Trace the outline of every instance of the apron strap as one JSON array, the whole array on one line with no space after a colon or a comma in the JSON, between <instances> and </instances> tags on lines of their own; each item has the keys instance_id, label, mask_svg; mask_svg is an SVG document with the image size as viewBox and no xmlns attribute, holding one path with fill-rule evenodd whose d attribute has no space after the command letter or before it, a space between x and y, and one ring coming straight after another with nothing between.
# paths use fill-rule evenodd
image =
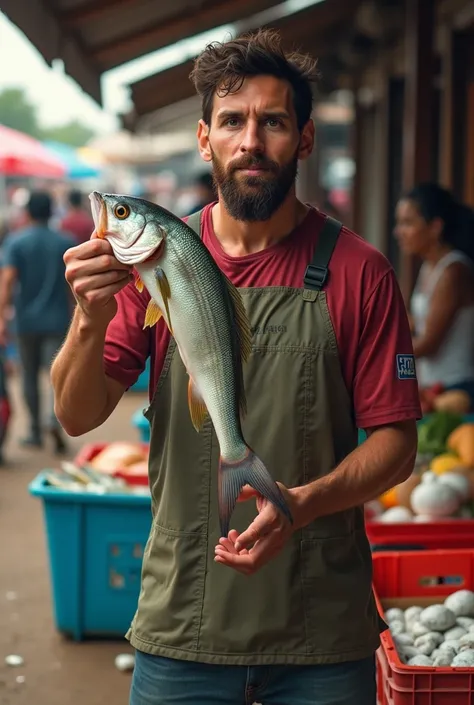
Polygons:
<instances>
[{"instance_id":1,"label":"apron strap","mask_svg":"<svg viewBox=\"0 0 474 705\"><path fill-rule=\"evenodd\" d=\"M326 220L319 236L312 260L306 269L304 277L304 291L309 293L310 291L317 292L321 290L327 279L328 273L328 266L342 227L341 223L330 216L326 216ZM315 300L314 296L310 295L304 298L311 300Z\"/></svg>"},{"instance_id":2,"label":"apron strap","mask_svg":"<svg viewBox=\"0 0 474 705\"><path fill-rule=\"evenodd\" d=\"M203 209L195 212L188 216L187 223L186 223L191 229L195 231L198 236L201 237L201 217Z\"/></svg>"}]
</instances>

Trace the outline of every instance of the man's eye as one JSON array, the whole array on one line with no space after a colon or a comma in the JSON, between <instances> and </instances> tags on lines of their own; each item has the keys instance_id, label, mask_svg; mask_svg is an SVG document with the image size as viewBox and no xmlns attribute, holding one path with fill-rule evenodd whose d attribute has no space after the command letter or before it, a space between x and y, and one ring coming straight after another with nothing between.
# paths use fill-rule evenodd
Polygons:
<instances>
[{"instance_id":1,"label":"man's eye","mask_svg":"<svg viewBox=\"0 0 474 705\"><path fill-rule=\"evenodd\" d=\"M240 121L236 118L228 118L224 124L230 127L234 127L238 126L239 122Z\"/></svg>"},{"instance_id":2,"label":"man's eye","mask_svg":"<svg viewBox=\"0 0 474 705\"><path fill-rule=\"evenodd\" d=\"M281 125L281 121L279 119L275 118L268 118L266 121L267 125L271 127L277 127Z\"/></svg>"}]
</instances>

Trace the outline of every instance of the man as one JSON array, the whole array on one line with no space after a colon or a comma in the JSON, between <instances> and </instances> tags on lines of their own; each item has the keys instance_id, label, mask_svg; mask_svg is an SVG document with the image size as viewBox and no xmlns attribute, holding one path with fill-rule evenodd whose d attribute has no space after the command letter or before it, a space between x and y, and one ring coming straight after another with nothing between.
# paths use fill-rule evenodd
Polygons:
<instances>
[{"instance_id":1,"label":"man","mask_svg":"<svg viewBox=\"0 0 474 705\"><path fill-rule=\"evenodd\" d=\"M189 211L189 214L202 210L207 205L215 200L215 194L212 174L208 172L203 172L195 177L193 184L194 188L194 192L195 202Z\"/></svg>"},{"instance_id":2,"label":"man","mask_svg":"<svg viewBox=\"0 0 474 705\"><path fill-rule=\"evenodd\" d=\"M31 193L26 209L29 223L23 230L7 235L3 245L2 274L0 281L0 339L3 343L7 336L7 324L8 310L14 302L19 352L23 375L23 391L30 417L30 433L21 443L27 447L42 447L42 438L39 377L42 364L49 367L66 334L71 318L72 309L70 292L64 278L65 270L63 258L65 252L76 244L73 238L51 229L48 224L52 214L52 200L48 193L38 191ZM64 437L53 409L53 400L51 400L49 426L56 452L61 453L65 451Z\"/></svg>"},{"instance_id":3,"label":"man","mask_svg":"<svg viewBox=\"0 0 474 705\"><path fill-rule=\"evenodd\" d=\"M412 359L410 332L395 274L385 258L359 237L297 200L294 189L297 164L313 150L312 91L313 61L304 56L284 56L277 33L262 32L208 47L198 58L192 75L204 108L197 132L200 154L213 168L219 200L187 220L200 234L221 269L242 291L253 330L253 352L244 369L248 411L243 423L246 438L279 482L295 519L292 525L261 497L249 502L254 493L245 488L232 519L234 527L227 537L219 537L217 505L218 444L210 422L199 435L192 427L187 406L187 373L164 324L142 330L149 294L137 292L129 269L115 260L108 242L96 238L66 253L67 277L78 302L72 326L52 371L59 417L68 432L77 436L104 423L151 356L150 405L146 413L151 423L150 470L154 521L144 560L139 606L128 637L137 651L130 705L237 705L256 702L275 705L376 705L374 656L384 624L378 616L371 591L371 554L364 528L363 504L410 475L416 451L416 420L420 415L416 379L406 361ZM357 426L368 430L368 440L357 448Z\"/></svg>"},{"instance_id":4,"label":"man","mask_svg":"<svg viewBox=\"0 0 474 705\"><path fill-rule=\"evenodd\" d=\"M85 210L83 204L83 194L79 191L73 188L68 195L68 201L69 207L68 211L60 223L60 229L71 234L76 238L77 244L84 242L89 239L94 228L94 224L90 213Z\"/></svg>"}]
</instances>

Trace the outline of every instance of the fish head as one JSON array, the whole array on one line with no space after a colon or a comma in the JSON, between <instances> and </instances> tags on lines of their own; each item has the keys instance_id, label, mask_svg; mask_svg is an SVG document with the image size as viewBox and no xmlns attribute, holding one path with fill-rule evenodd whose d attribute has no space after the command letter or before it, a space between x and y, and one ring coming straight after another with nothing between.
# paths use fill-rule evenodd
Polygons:
<instances>
[{"instance_id":1,"label":"fish head","mask_svg":"<svg viewBox=\"0 0 474 705\"><path fill-rule=\"evenodd\" d=\"M125 264L130 265L138 264L152 258L158 258L166 236L166 231L157 220L154 214L154 204L148 202L138 198L113 194L106 194L95 191L90 194L91 208L97 238L106 239L110 242L116 259Z\"/></svg>"}]
</instances>

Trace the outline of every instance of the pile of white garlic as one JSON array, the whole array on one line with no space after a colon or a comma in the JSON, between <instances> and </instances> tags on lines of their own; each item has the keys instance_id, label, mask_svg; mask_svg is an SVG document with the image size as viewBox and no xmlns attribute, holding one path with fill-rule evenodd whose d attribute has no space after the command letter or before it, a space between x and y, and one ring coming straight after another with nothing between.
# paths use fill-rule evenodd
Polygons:
<instances>
[{"instance_id":1,"label":"pile of white garlic","mask_svg":"<svg viewBox=\"0 0 474 705\"><path fill-rule=\"evenodd\" d=\"M401 661L409 666L444 667L461 667L474 668L474 592L467 590L460 590L447 597L443 604L436 604L426 607L412 606L405 610L398 608L388 609L384 615Z\"/></svg>"}]
</instances>

